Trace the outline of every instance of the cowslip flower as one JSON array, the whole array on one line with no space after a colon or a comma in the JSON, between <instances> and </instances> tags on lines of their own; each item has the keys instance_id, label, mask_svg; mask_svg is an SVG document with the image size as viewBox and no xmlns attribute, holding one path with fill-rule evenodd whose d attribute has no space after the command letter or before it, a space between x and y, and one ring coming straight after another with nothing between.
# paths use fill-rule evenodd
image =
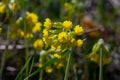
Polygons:
<instances>
[{"instance_id":1,"label":"cowslip flower","mask_svg":"<svg viewBox=\"0 0 120 80\"><path fill-rule=\"evenodd\" d=\"M12 3L11 8L11 10L15 11L16 10L20 10L20 5L17 3Z\"/></svg>"},{"instance_id":2,"label":"cowslip flower","mask_svg":"<svg viewBox=\"0 0 120 80\"><path fill-rule=\"evenodd\" d=\"M81 47L83 44L83 40L79 39L77 41L77 47Z\"/></svg>"},{"instance_id":3,"label":"cowslip flower","mask_svg":"<svg viewBox=\"0 0 120 80\"><path fill-rule=\"evenodd\" d=\"M48 73L52 73L53 72L53 68L51 67L46 67L45 71Z\"/></svg>"},{"instance_id":4,"label":"cowslip flower","mask_svg":"<svg viewBox=\"0 0 120 80\"><path fill-rule=\"evenodd\" d=\"M66 32L63 32L59 33L58 37L58 41L62 43L66 42L67 40L67 39L68 36Z\"/></svg>"},{"instance_id":5,"label":"cowslip flower","mask_svg":"<svg viewBox=\"0 0 120 80\"><path fill-rule=\"evenodd\" d=\"M37 39L34 43L33 45L36 50L41 50L43 48L44 44L42 40L43 39Z\"/></svg>"},{"instance_id":6,"label":"cowslip flower","mask_svg":"<svg viewBox=\"0 0 120 80\"><path fill-rule=\"evenodd\" d=\"M55 53L54 56L55 57L59 59L61 58L61 57L60 53Z\"/></svg>"},{"instance_id":7,"label":"cowslip flower","mask_svg":"<svg viewBox=\"0 0 120 80\"><path fill-rule=\"evenodd\" d=\"M81 35L83 32L83 28L78 25L76 25L74 29L75 34L77 35Z\"/></svg>"},{"instance_id":8,"label":"cowslip flower","mask_svg":"<svg viewBox=\"0 0 120 80\"><path fill-rule=\"evenodd\" d=\"M64 4L64 6L67 11L69 11L73 10L73 5L67 2Z\"/></svg>"},{"instance_id":9,"label":"cowslip flower","mask_svg":"<svg viewBox=\"0 0 120 80\"><path fill-rule=\"evenodd\" d=\"M63 27L68 30L69 29L71 29L73 25L71 21L67 21L67 20L63 22Z\"/></svg>"},{"instance_id":10,"label":"cowslip flower","mask_svg":"<svg viewBox=\"0 0 120 80\"><path fill-rule=\"evenodd\" d=\"M89 56L90 60L97 63L99 62L99 55L95 53L90 53Z\"/></svg>"},{"instance_id":11,"label":"cowslip flower","mask_svg":"<svg viewBox=\"0 0 120 80\"><path fill-rule=\"evenodd\" d=\"M0 13L4 14L3 13L5 12L6 6L4 5L0 5Z\"/></svg>"},{"instance_id":12,"label":"cowslip flower","mask_svg":"<svg viewBox=\"0 0 120 80\"><path fill-rule=\"evenodd\" d=\"M37 14L33 13L28 13L26 17L27 23L31 25L32 25L38 22L38 18Z\"/></svg>"},{"instance_id":13,"label":"cowslip flower","mask_svg":"<svg viewBox=\"0 0 120 80\"><path fill-rule=\"evenodd\" d=\"M47 29L50 29L52 26L52 21L48 18L46 18L44 23L44 27Z\"/></svg>"},{"instance_id":14,"label":"cowslip flower","mask_svg":"<svg viewBox=\"0 0 120 80\"><path fill-rule=\"evenodd\" d=\"M32 32L36 33L34 32L39 32L41 29L42 24L39 22L37 22L33 28L32 31Z\"/></svg>"},{"instance_id":15,"label":"cowslip flower","mask_svg":"<svg viewBox=\"0 0 120 80\"><path fill-rule=\"evenodd\" d=\"M2 28L0 28L0 35L2 31Z\"/></svg>"},{"instance_id":16,"label":"cowslip flower","mask_svg":"<svg viewBox=\"0 0 120 80\"><path fill-rule=\"evenodd\" d=\"M32 38L34 36L32 35L34 34L30 33L27 32L24 36L24 38Z\"/></svg>"},{"instance_id":17,"label":"cowslip flower","mask_svg":"<svg viewBox=\"0 0 120 80\"><path fill-rule=\"evenodd\" d=\"M45 29L43 31L43 37L47 38L48 36L48 31L49 30Z\"/></svg>"}]
</instances>

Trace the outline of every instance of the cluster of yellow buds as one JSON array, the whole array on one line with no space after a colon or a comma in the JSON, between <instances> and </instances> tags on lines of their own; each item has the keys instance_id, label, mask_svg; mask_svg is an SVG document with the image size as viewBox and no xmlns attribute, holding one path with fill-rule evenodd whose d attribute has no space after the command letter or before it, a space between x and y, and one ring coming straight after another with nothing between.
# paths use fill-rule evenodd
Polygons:
<instances>
[{"instance_id":1,"label":"cluster of yellow buds","mask_svg":"<svg viewBox=\"0 0 120 80\"><path fill-rule=\"evenodd\" d=\"M44 50L44 52L47 48L47 51L50 51L46 56L48 60L48 57L54 58L53 57L60 59L58 60L62 60L66 57L64 57L62 55L63 50L75 47L78 46L76 47L81 47L83 44L83 40L79 38L78 40L77 36L81 36L82 35L84 31L83 27L82 27L79 25L73 26L73 24L70 20L66 20L62 22L53 22L51 19L47 18L46 18L41 31L42 31L42 38L41 36L40 40L36 40L34 43L34 48L37 50ZM59 65L55 65L58 67L56 68L60 68L63 67L63 63L59 63ZM51 73L52 71L52 69L50 68L46 68L46 72ZM41 59L40 62L41 60L40 64L43 63ZM35 21L33 21L33 22L37 21L34 19ZM37 17L35 18L37 19ZM40 58L42 59L42 57Z\"/></svg>"}]
</instances>

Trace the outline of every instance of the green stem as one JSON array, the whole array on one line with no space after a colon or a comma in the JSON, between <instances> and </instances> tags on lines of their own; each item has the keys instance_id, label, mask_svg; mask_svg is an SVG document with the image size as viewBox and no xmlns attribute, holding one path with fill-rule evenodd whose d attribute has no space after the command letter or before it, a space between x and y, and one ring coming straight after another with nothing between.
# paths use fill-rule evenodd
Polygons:
<instances>
[{"instance_id":1,"label":"green stem","mask_svg":"<svg viewBox=\"0 0 120 80\"><path fill-rule=\"evenodd\" d=\"M42 71L41 69L40 76L39 80L43 80L43 69Z\"/></svg>"},{"instance_id":2,"label":"green stem","mask_svg":"<svg viewBox=\"0 0 120 80\"><path fill-rule=\"evenodd\" d=\"M102 80L102 47L100 50L100 61L99 74L99 80Z\"/></svg>"},{"instance_id":3,"label":"green stem","mask_svg":"<svg viewBox=\"0 0 120 80\"><path fill-rule=\"evenodd\" d=\"M26 55L25 58L26 63L29 57L28 52L29 54L28 45L28 41L29 40L25 39L25 47L26 45L25 52ZM29 69L27 65L26 71L26 75L27 77L29 73ZM29 64L28 63L28 65L29 65Z\"/></svg>"},{"instance_id":4,"label":"green stem","mask_svg":"<svg viewBox=\"0 0 120 80\"><path fill-rule=\"evenodd\" d=\"M68 77L70 64L71 54L73 53L70 52L68 57L66 69L65 74L64 80L68 80Z\"/></svg>"},{"instance_id":5,"label":"green stem","mask_svg":"<svg viewBox=\"0 0 120 80\"><path fill-rule=\"evenodd\" d=\"M1 62L0 73L0 78L2 78L3 71L5 63L6 54L8 54L8 50L9 42L9 34L10 30L9 32L10 28L11 27L8 27L7 32L7 38L5 51L3 54Z\"/></svg>"},{"instance_id":6,"label":"green stem","mask_svg":"<svg viewBox=\"0 0 120 80\"><path fill-rule=\"evenodd\" d=\"M78 80L76 68L76 65L74 65L73 68L75 76L75 80Z\"/></svg>"}]
</instances>

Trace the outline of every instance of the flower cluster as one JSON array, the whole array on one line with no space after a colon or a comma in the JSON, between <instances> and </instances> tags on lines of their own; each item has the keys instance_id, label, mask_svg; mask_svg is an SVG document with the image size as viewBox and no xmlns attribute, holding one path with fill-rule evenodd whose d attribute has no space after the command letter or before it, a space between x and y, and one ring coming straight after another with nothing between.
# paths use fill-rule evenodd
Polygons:
<instances>
[{"instance_id":1,"label":"flower cluster","mask_svg":"<svg viewBox=\"0 0 120 80\"><path fill-rule=\"evenodd\" d=\"M40 54L43 55L43 50L44 52L44 56L45 54L44 59L42 55L40 58L40 62L39 66L41 67L41 64L43 64L46 62L43 62L51 58L58 58L60 61L61 59L61 61L55 64L59 70L62 66L63 68L63 63L60 62L66 58L62 56L62 52L67 49L73 48L77 46L77 47L81 47L83 45L83 41L82 39L78 39L77 36L81 36L82 35L84 30L83 29L80 25L73 26L73 23L71 21L67 20L66 20L62 22L54 22L52 21L48 18L46 18L41 31L42 31L42 36L34 42L34 48L37 50L41 50L42 53ZM52 68L53 67L48 67L50 68L46 68L46 72L51 73L53 71ZM34 20L36 21L34 21L30 20L33 22L37 21L35 19L37 19L37 16ZM59 64L57 65L56 64Z\"/></svg>"}]
</instances>

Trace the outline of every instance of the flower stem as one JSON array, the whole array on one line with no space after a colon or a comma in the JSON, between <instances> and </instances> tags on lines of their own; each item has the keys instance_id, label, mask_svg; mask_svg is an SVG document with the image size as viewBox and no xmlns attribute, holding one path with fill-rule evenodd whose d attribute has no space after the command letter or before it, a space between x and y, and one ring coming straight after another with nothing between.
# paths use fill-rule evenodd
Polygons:
<instances>
[{"instance_id":1,"label":"flower stem","mask_svg":"<svg viewBox=\"0 0 120 80\"><path fill-rule=\"evenodd\" d=\"M71 56L72 53L70 52L68 57L66 69L65 74L64 80L68 80L69 69Z\"/></svg>"},{"instance_id":2,"label":"flower stem","mask_svg":"<svg viewBox=\"0 0 120 80\"><path fill-rule=\"evenodd\" d=\"M100 48L100 61L99 74L99 80L102 80L102 48Z\"/></svg>"}]
</instances>

